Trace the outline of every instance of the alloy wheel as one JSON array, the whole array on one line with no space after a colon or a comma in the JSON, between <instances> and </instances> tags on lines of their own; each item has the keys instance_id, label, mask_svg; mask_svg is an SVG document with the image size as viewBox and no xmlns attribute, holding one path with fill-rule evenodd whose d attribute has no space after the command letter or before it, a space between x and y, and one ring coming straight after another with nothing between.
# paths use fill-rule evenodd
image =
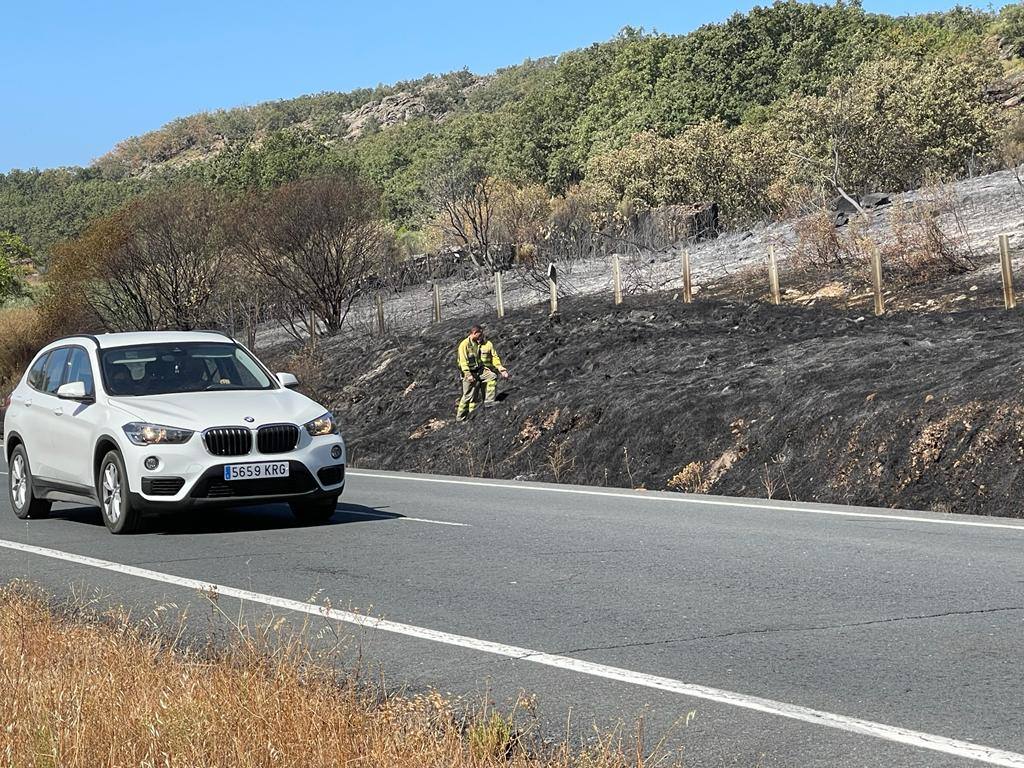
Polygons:
<instances>
[{"instance_id":1,"label":"alloy wheel","mask_svg":"<svg viewBox=\"0 0 1024 768\"><path fill-rule=\"evenodd\" d=\"M107 464L103 471L102 488L102 506L104 514L111 523L116 523L121 515L122 503L121 479L116 465L112 462Z\"/></svg>"},{"instance_id":2,"label":"alloy wheel","mask_svg":"<svg viewBox=\"0 0 1024 768\"><path fill-rule=\"evenodd\" d=\"M15 456L11 468L11 495L15 506L19 511L23 509L27 501L28 489L28 475L24 459L20 454Z\"/></svg>"}]
</instances>

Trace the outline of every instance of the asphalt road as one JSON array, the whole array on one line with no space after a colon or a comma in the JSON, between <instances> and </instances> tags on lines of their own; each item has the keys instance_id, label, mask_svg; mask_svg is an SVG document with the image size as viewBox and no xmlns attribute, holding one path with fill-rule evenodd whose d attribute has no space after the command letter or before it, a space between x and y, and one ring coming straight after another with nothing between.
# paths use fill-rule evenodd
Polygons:
<instances>
[{"instance_id":1,"label":"asphalt road","mask_svg":"<svg viewBox=\"0 0 1024 768\"><path fill-rule=\"evenodd\" d=\"M664 736L686 766L891 766L1024 765L1024 698L1021 691L1024 619L1024 521L433 477L353 471L342 505L329 525L297 528L284 508L268 507L172 522L156 532L123 538L108 535L95 510L64 505L48 521L17 521L4 498L0 505L0 582L25 577L61 595L84 595L137 607L141 616L169 603L209 616L210 605L192 580L220 585L219 611L307 618L329 603L334 613L313 619L315 632L329 625L394 685L510 702L522 691L535 694L542 725L554 739L565 734L567 720L574 738L642 718L650 742Z\"/></svg>"}]
</instances>

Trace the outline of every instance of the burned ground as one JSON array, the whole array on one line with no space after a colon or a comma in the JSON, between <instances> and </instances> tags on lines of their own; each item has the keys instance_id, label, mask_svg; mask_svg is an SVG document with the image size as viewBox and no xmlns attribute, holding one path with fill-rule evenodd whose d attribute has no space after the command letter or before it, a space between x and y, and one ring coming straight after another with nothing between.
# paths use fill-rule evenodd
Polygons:
<instances>
[{"instance_id":1,"label":"burned ground","mask_svg":"<svg viewBox=\"0 0 1024 768\"><path fill-rule=\"evenodd\" d=\"M465 425L452 421L458 388L453 351L470 318L438 325L419 334L357 343L339 340L321 343L312 387L340 416L355 464L360 467L828 502L995 515L1024 516L1024 398L1021 394L1024 341L1019 313L975 306L956 312L893 312L877 319L866 311L820 304L773 307L761 301L739 303L706 299L687 306L665 294L652 294L612 308L607 297L582 297L563 303L560 315L549 318L544 305L518 312L488 327L515 378L502 386L502 403Z\"/></svg>"}]
</instances>

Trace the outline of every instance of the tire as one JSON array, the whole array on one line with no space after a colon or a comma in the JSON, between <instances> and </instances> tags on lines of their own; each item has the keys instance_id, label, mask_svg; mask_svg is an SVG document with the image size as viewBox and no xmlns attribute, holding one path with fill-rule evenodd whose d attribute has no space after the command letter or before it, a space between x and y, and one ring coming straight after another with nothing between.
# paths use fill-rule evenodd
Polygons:
<instances>
[{"instance_id":1,"label":"tire","mask_svg":"<svg viewBox=\"0 0 1024 768\"><path fill-rule=\"evenodd\" d=\"M104 523L112 534L128 534L140 530L142 520L140 512L133 508L127 482L127 475L122 458L117 451L109 451L102 460L96 480L97 494Z\"/></svg>"},{"instance_id":2,"label":"tire","mask_svg":"<svg viewBox=\"0 0 1024 768\"><path fill-rule=\"evenodd\" d=\"M11 506L17 518L22 519L38 519L47 517L51 510L52 503L42 499L36 498L33 487L32 475L27 453L23 445L17 445L11 455L9 465L9 478L8 487Z\"/></svg>"},{"instance_id":3,"label":"tire","mask_svg":"<svg viewBox=\"0 0 1024 768\"><path fill-rule=\"evenodd\" d=\"M295 518L302 524L319 524L326 523L334 516L338 502L338 495L314 500L290 502L289 506Z\"/></svg>"}]
</instances>

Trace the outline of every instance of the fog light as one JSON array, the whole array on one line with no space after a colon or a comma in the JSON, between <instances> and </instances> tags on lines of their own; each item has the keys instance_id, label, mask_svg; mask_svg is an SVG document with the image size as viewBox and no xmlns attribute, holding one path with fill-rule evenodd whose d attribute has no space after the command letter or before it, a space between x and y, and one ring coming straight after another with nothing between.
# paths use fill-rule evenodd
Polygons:
<instances>
[{"instance_id":1,"label":"fog light","mask_svg":"<svg viewBox=\"0 0 1024 768\"><path fill-rule=\"evenodd\" d=\"M331 450L331 454L332 458L336 460L341 458L342 454L342 449L340 445L334 445Z\"/></svg>"},{"instance_id":2,"label":"fog light","mask_svg":"<svg viewBox=\"0 0 1024 768\"><path fill-rule=\"evenodd\" d=\"M151 456L146 458L144 462L144 465L146 469L151 471L156 470L159 465L159 458Z\"/></svg>"}]
</instances>

